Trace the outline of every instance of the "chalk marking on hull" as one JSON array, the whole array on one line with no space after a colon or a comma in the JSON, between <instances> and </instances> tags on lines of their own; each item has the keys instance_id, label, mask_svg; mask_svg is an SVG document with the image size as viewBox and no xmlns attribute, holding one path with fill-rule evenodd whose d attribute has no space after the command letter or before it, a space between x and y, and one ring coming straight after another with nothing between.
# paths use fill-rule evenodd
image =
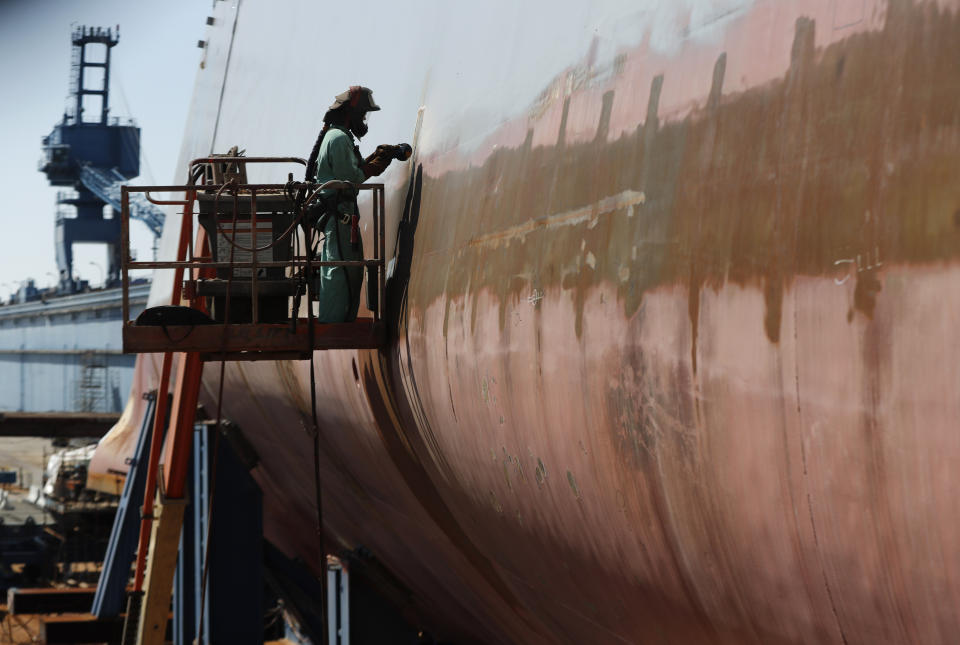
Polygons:
<instances>
[{"instance_id":1,"label":"chalk marking on hull","mask_svg":"<svg viewBox=\"0 0 960 645\"><path fill-rule=\"evenodd\" d=\"M534 231L544 229L548 230L568 226L572 226L593 221L601 215L608 215L614 212L645 203L646 197L642 191L625 190L615 195L603 198L593 204L579 208L529 220L523 223L498 232L472 239L467 246L497 246L501 243L523 238L528 234Z\"/></svg>"}]
</instances>

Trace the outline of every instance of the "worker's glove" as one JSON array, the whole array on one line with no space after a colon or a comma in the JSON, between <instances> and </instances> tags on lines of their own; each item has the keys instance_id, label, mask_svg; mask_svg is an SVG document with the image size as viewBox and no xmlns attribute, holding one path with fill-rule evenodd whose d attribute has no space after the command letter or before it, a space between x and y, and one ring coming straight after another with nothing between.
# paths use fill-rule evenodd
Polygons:
<instances>
[{"instance_id":1,"label":"worker's glove","mask_svg":"<svg viewBox=\"0 0 960 645\"><path fill-rule=\"evenodd\" d=\"M378 175L382 173L392 160L404 161L410 158L412 153L412 149L410 145L405 143L401 143L396 145L389 145L385 144L379 145L374 153L364 161L364 171L368 177ZM368 172L368 165L371 170Z\"/></svg>"},{"instance_id":2,"label":"worker's glove","mask_svg":"<svg viewBox=\"0 0 960 645\"><path fill-rule=\"evenodd\" d=\"M365 159L363 164L362 169L366 177L378 176L384 172L392 160L392 157L384 150L384 146L380 146L374 153Z\"/></svg>"}]
</instances>

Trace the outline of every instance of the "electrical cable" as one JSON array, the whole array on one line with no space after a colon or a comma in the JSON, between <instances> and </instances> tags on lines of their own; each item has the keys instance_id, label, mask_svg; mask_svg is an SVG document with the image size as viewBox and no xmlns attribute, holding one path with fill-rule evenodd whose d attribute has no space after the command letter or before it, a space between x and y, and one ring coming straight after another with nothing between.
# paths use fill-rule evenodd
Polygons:
<instances>
[{"instance_id":1,"label":"electrical cable","mask_svg":"<svg viewBox=\"0 0 960 645\"><path fill-rule=\"evenodd\" d=\"M312 264L312 233L309 228L304 230L307 238L306 253L308 324L311 411L313 443L314 481L317 516L317 527L318 553L321 575L321 622L323 630L323 644L328 645L328 633L327 624L329 617L327 613L327 590L325 577L326 569L326 558L323 529L322 491L319 462L320 458L320 445L319 426L317 413L315 366L314 359L315 353L314 348L315 336L313 308L314 287Z\"/></svg>"},{"instance_id":2,"label":"electrical cable","mask_svg":"<svg viewBox=\"0 0 960 645\"><path fill-rule=\"evenodd\" d=\"M247 252L258 252L270 249L286 239L292 232L293 228L301 222L305 216L306 208L299 208L300 211L297 217L280 236L274 239L268 244L261 247L250 248L239 245L234 239L235 235L228 237L220 227L219 222L216 222L217 232L222 235L235 248ZM330 188L339 188L343 184L349 183L336 180L332 180L316 188L308 198L304 200L304 204L308 204L314 200L321 191Z\"/></svg>"},{"instance_id":3,"label":"electrical cable","mask_svg":"<svg viewBox=\"0 0 960 645\"><path fill-rule=\"evenodd\" d=\"M343 266L338 268L340 268L344 277L348 295L348 299L344 313L344 320L348 317L353 304L352 287L350 283L350 277L348 273L348 267ZM339 220L334 220L334 228L339 258L340 262L345 260L342 248L340 230L340 224Z\"/></svg>"}]
</instances>

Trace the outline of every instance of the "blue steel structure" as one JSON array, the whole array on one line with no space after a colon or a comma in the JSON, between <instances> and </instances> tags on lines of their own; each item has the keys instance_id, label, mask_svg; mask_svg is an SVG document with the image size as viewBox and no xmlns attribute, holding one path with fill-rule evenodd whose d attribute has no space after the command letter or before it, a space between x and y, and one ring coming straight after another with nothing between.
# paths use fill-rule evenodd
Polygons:
<instances>
[{"instance_id":1,"label":"blue steel structure","mask_svg":"<svg viewBox=\"0 0 960 645\"><path fill-rule=\"evenodd\" d=\"M216 429L211 424L197 424L194 434L192 463L187 486L191 492L189 506L185 514L174 586L173 603L174 612L173 645L189 645L195 641L201 608L201 592L205 553L209 558L205 597L202 604L204 633L199 645L214 643L263 644L263 623L264 605L262 492L248 471L248 467L225 436L216 446ZM213 500L212 513L208 513L211 496ZM206 550L208 536L212 547Z\"/></svg>"},{"instance_id":2,"label":"blue steel structure","mask_svg":"<svg viewBox=\"0 0 960 645\"><path fill-rule=\"evenodd\" d=\"M125 482L104 560L104 565L94 598L91 613L100 618L117 616L123 609L130 569L137 546L140 504L144 491L156 400L156 390L145 394L148 401L136 447Z\"/></svg>"},{"instance_id":3,"label":"blue steel structure","mask_svg":"<svg viewBox=\"0 0 960 645\"><path fill-rule=\"evenodd\" d=\"M38 168L46 174L51 185L69 187L75 190L58 194L58 205L72 206L76 213L72 218L58 212L56 224L56 255L60 274L58 292L74 293L82 288L73 275L73 243L102 243L108 246L107 286L119 281L120 259L120 185L139 174L140 129L130 120L123 122L109 116L110 52L119 40L119 29L80 27L72 33L73 55L71 75L71 101L61 120L43 140L44 157ZM144 222L155 236L159 237L164 217L161 211L143 198L131 207L131 216ZM104 208L108 204L114 211L112 218L104 217ZM95 56L99 48L103 56Z\"/></svg>"}]
</instances>

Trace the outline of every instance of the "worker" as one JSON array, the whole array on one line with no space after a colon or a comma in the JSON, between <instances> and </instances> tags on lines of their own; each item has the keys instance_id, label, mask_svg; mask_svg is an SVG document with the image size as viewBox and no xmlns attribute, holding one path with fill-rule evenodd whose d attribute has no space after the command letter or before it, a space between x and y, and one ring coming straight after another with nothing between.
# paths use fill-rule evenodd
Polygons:
<instances>
[{"instance_id":1,"label":"worker","mask_svg":"<svg viewBox=\"0 0 960 645\"><path fill-rule=\"evenodd\" d=\"M381 175L395 156L394 146L379 146L376 152L364 160L355 141L367 133L366 117L368 112L381 110L374 101L371 90L365 87L353 86L348 91L338 95L323 117L324 124L311 153L305 178L320 183L336 180L359 184L371 177ZM321 207L314 212L321 213L315 224L323 234L321 261L351 261L364 259L359 230L359 215L356 190L323 190L319 198ZM349 322L355 320L359 306L363 267L324 266L319 269L319 311L317 319L320 323Z\"/></svg>"}]
</instances>

